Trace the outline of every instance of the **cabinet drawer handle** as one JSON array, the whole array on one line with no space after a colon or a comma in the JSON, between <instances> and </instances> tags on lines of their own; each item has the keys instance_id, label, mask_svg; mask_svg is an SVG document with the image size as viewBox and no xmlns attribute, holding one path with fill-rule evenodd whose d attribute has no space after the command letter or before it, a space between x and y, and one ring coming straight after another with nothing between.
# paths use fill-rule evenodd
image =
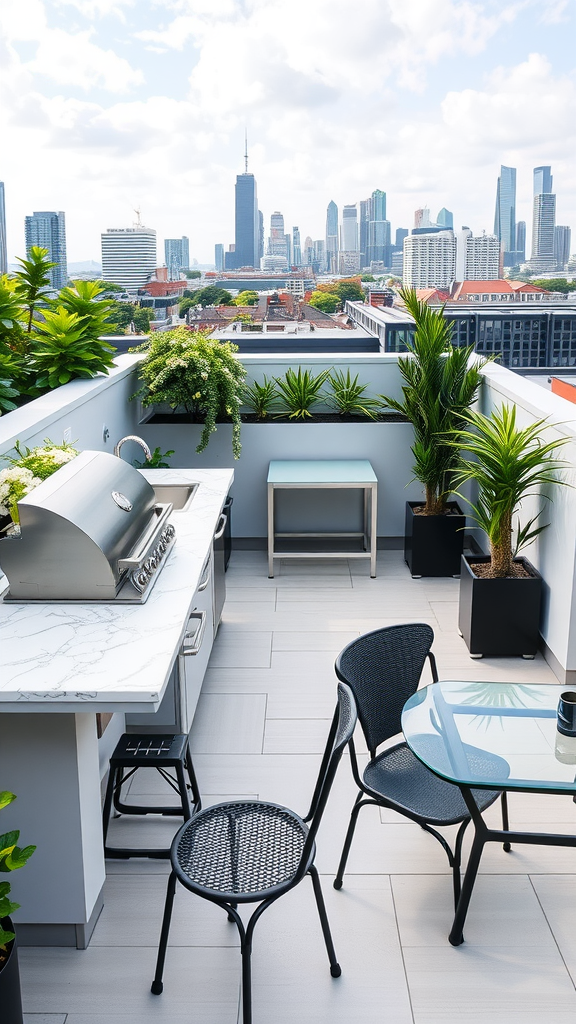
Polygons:
<instances>
[{"instance_id":1,"label":"cabinet drawer handle","mask_svg":"<svg viewBox=\"0 0 576 1024\"><path fill-rule=\"evenodd\" d=\"M210 567L210 560L207 561L205 573L197 589L197 593L203 592L207 587L210 581L211 576Z\"/></svg>"},{"instance_id":2,"label":"cabinet drawer handle","mask_svg":"<svg viewBox=\"0 0 576 1024\"><path fill-rule=\"evenodd\" d=\"M182 656L189 656L196 655L199 651L202 644L207 618L207 611L195 611L190 614L190 619L198 619L198 625L194 633L186 633L183 640L181 651Z\"/></svg>"},{"instance_id":3,"label":"cabinet drawer handle","mask_svg":"<svg viewBox=\"0 0 576 1024\"><path fill-rule=\"evenodd\" d=\"M220 539L223 535L226 528L227 520L227 515L222 512L217 526L217 530L214 535L214 540ZM222 523L222 526L219 525Z\"/></svg>"}]
</instances>

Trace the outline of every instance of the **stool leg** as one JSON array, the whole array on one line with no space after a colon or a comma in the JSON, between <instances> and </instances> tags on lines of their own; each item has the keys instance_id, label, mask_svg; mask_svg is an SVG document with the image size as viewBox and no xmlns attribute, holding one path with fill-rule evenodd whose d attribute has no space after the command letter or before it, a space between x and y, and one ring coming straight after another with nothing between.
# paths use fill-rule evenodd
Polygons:
<instances>
[{"instance_id":1,"label":"stool leg","mask_svg":"<svg viewBox=\"0 0 576 1024\"><path fill-rule=\"evenodd\" d=\"M179 787L182 809L182 813L184 821L189 820L192 816L193 812L186 783L183 764L181 762L174 766Z\"/></svg>"},{"instance_id":2,"label":"stool leg","mask_svg":"<svg viewBox=\"0 0 576 1024\"><path fill-rule=\"evenodd\" d=\"M190 782L193 798L193 811L196 813L201 810L201 799L198 785L194 769L189 743L186 745L185 766L187 770Z\"/></svg>"},{"instance_id":3,"label":"stool leg","mask_svg":"<svg viewBox=\"0 0 576 1024\"><path fill-rule=\"evenodd\" d=\"M173 906L177 878L173 870L169 877L159 946L155 976L151 988L152 993L158 995L162 993L163 989L163 983L162 979Z\"/></svg>"},{"instance_id":4,"label":"stool leg","mask_svg":"<svg viewBox=\"0 0 576 1024\"><path fill-rule=\"evenodd\" d=\"M106 847L106 841L112 807L112 802L117 768L110 766L109 770L109 774L103 809L103 839L104 847Z\"/></svg>"}]
</instances>

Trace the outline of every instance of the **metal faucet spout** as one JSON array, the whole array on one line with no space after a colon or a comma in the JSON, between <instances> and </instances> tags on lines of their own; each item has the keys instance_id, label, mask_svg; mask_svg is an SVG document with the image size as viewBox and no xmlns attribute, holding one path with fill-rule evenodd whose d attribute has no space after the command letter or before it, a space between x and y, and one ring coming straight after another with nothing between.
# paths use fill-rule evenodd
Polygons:
<instances>
[{"instance_id":1,"label":"metal faucet spout","mask_svg":"<svg viewBox=\"0 0 576 1024\"><path fill-rule=\"evenodd\" d=\"M151 450L144 440L135 435L127 435L118 441L114 448L114 455L120 458L120 454L122 446L126 441L133 441L140 445L144 453L146 461L151 461Z\"/></svg>"}]
</instances>

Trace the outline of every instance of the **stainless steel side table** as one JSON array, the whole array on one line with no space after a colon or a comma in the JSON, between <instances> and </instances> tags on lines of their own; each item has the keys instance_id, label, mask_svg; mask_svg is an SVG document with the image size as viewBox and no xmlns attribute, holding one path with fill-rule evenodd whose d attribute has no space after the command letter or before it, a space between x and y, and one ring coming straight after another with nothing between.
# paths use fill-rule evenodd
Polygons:
<instances>
[{"instance_id":1,"label":"stainless steel side table","mask_svg":"<svg viewBox=\"0 0 576 1024\"><path fill-rule=\"evenodd\" d=\"M370 576L376 578L377 522L377 491L378 481L371 464L368 460L276 460L270 462L267 482L268 492L268 577L274 578L274 558L361 558L370 559ZM358 489L363 491L364 500L363 513L363 527L362 531L336 532L276 532L274 496L278 489ZM277 551L275 546L276 538L347 538L358 537L363 539L363 549L359 551L293 551L289 552Z\"/></svg>"}]
</instances>

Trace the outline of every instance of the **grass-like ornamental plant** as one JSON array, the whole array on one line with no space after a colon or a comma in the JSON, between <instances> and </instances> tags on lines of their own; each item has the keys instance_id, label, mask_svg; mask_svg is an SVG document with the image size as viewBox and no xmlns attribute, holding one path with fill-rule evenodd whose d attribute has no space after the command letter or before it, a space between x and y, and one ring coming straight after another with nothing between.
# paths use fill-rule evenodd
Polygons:
<instances>
[{"instance_id":1,"label":"grass-like ornamental plant","mask_svg":"<svg viewBox=\"0 0 576 1024\"><path fill-rule=\"evenodd\" d=\"M331 371L327 369L315 375L309 370L304 371L299 367L297 373L290 367L283 378L275 378L281 400L286 408L277 414L277 418L287 414L290 419L306 419L312 416L310 409L320 398L321 390Z\"/></svg>"},{"instance_id":2,"label":"grass-like ornamental plant","mask_svg":"<svg viewBox=\"0 0 576 1024\"><path fill-rule=\"evenodd\" d=\"M23 867L35 850L37 846L29 846L21 849L16 845L19 839L19 830L13 830L0 836L0 873L6 873ZM2 919L6 918L21 906L9 899L11 888L9 882L0 882L0 961L7 952L7 944L14 939L14 933L3 927L1 923ZM16 799L15 795L3 790L0 794L0 809L4 808Z\"/></svg>"},{"instance_id":3,"label":"grass-like ornamental plant","mask_svg":"<svg viewBox=\"0 0 576 1024\"><path fill-rule=\"evenodd\" d=\"M146 351L146 356L139 368L139 374L144 386L137 392L144 406L166 403L176 412L180 407L195 420L204 424L200 441L196 449L199 454L207 447L212 432L216 431L217 419L232 419L232 445L234 457L239 458L241 449L240 438L241 425L240 407L244 391L245 368L235 356L237 346L211 338L182 326L171 331L154 333L148 342L135 351Z\"/></svg>"},{"instance_id":4,"label":"grass-like ornamental plant","mask_svg":"<svg viewBox=\"0 0 576 1024\"><path fill-rule=\"evenodd\" d=\"M486 575L495 578L504 578L514 574L513 561L521 549L532 541L548 524L535 526L543 510L521 527L519 518L514 529L513 520L523 499L530 495L541 494L541 486L566 483L558 478L557 470L566 466L554 456L555 451L567 442L569 438L559 437L544 442L541 435L546 423L543 418L521 429L516 422L516 407L503 404L489 416L474 412L465 415L469 428L458 432L455 438L448 442L452 447L473 456L468 460L462 459L455 475L456 486L472 480L478 487L478 499L474 502L460 495L470 505L472 518L485 532L489 538L491 559L490 568Z\"/></svg>"},{"instance_id":5,"label":"grass-like ornamental plant","mask_svg":"<svg viewBox=\"0 0 576 1024\"><path fill-rule=\"evenodd\" d=\"M453 445L447 443L447 436L465 426L466 413L476 397L481 381L480 369L486 360L471 361L474 346L454 347L451 342L452 326L445 318L442 310L436 311L418 299L414 289L404 289L400 294L415 323L414 341L408 343L409 356L398 359L399 370L404 381L402 402L386 396L380 396L387 406L406 416L413 425L415 438L412 450L414 457L413 475L425 486L425 500L424 515L435 515L444 513L448 499L454 488L454 474L459 456Z\"/></svg>"},{"instance_id":6,"label":"grass-like ornamental plant","mask_svg":"<svg viewBox=\"0 0 576 1024\"><path fill-rule=\"evenodd\" d=\"M265 374L261 383L255 381L245 386L243 397L244 402L256 415L259 420L265 420L276 408L279 396L278 388L274 379L270 380Z\"/></svg>"},{"instance_id":7,"label":"grass-like ornamental plant","mask_svg":"<svg viewBox=\"0 0 576 1024\"><path fill-rule=\"evenodd\" d=\"M367 389L368 385L363 385L358 382L358 373L352 380L349 368L345 375L342 370L335 370L329 373L328 380L332 391L326 396L327 400L334 405L340 415L357 415L375 419L383 404L378 399L369 397L364 394Z\"/></svg>"}]
</instances>

